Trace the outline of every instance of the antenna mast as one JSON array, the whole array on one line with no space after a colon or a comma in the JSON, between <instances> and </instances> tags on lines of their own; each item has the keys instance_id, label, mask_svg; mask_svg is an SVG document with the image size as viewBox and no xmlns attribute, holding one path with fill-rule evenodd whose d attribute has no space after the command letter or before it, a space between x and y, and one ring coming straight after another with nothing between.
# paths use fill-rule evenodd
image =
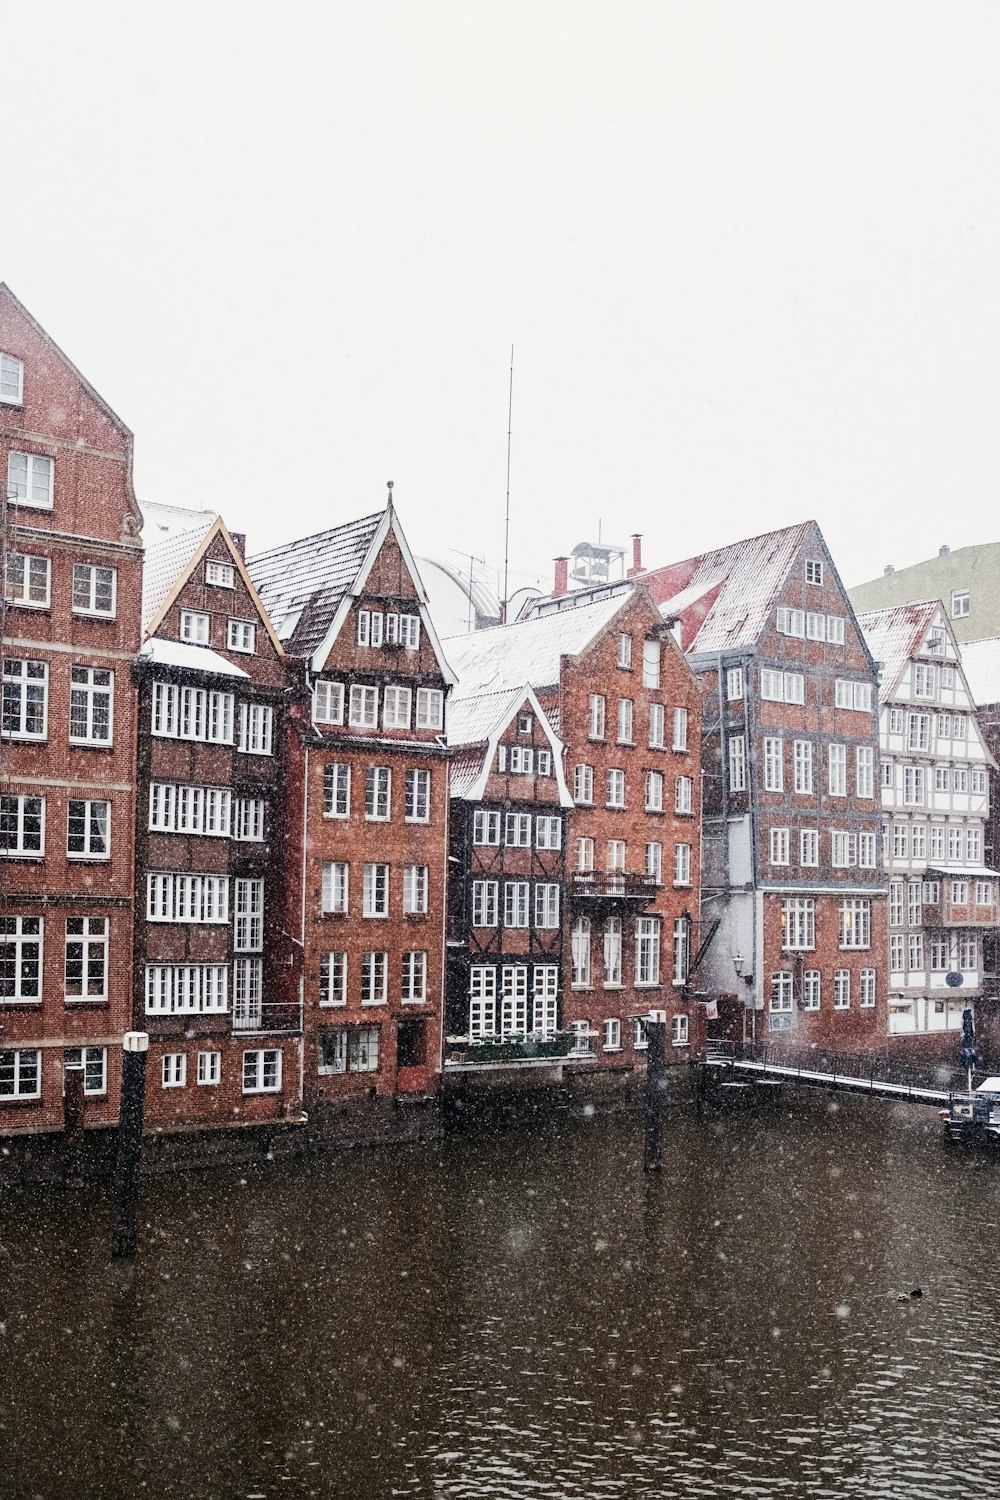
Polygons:
<instances>
[{"instance_id":1,"label":"antenna mast","mask_svg":"<svg viewBox=\"0 0 1000 1500\"><path fill-rule=\"evenodd\" d=\"M501 623L507 623L510 507L510 467L512 420L512 395L514 347L512 343L511 356L509 393L506 492L503 597L501 603Z\"/></svg>"}]
</instances>

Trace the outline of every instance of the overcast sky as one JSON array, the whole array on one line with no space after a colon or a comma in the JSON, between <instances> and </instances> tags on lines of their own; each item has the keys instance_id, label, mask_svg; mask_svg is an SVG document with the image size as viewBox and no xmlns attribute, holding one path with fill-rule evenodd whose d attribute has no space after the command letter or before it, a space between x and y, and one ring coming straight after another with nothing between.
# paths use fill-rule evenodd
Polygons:
<instances>
[{"instance_id":1,"label":"overcast sky","mask_svg":"<svg viewBox=\"0 0 1000 1500\"><path fill-rule=\"evenodd\" d=\"M551 573L550 558L581 540L643 532L646 563L663 563L778 525L817 517L848 585L951 547L997 538L1000 279L1000 4L806 0L753 4L424 0L128 4L0 0L4 200L0 274L135 432L139 498L218 508L253 550L381 508L388 478L417 552L471 551L496 566L502 558L510 349L514 346L510 585Z\"/></svg>"}]
</instances>

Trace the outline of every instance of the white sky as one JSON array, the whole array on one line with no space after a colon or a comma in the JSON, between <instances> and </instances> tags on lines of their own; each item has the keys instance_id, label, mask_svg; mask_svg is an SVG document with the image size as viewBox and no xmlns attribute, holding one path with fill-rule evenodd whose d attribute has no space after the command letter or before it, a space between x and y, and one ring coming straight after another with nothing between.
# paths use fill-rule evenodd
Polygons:
<instances>
[{"instance_id":1,"label":"white sky","mask_svg":"<svg viewBox=\"0 0 1000 1500\"><path fill-rule=\"evenodd\" d=\"M831 0L743 3L525 0L131 3L0 0L4 200L0 274L135 432L139 498L219 508L254 550L382 507L388 477L415 551L502 557L510 344L515 346L511 520L512 588L527 576L551 577L551 556L597 534L624 543L639 529L647 564L665 563L757 531L816 516L847 583L997 534L1000 4Z\"/></svg>"}]
</instances>

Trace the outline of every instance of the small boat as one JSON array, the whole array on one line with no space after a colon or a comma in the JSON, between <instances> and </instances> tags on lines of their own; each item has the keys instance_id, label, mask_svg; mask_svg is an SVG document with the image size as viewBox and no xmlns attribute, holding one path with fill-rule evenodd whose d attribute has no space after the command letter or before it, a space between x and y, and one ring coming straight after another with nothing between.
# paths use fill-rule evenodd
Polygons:
<instances>
[{"instance_id":1,"label":"small boat","mask_svg":"<svg viewBox=\"0 0 1000 1500\"><path fill-rule=\"evenodd\" d=\"M985 1078L972 1092L951 1095L949 1108L940 1112L941 1119L945 1122L949 1140L956 1142L992 1138L1000 1139L1000 1075Z\"/></svg>"}]
</instances>

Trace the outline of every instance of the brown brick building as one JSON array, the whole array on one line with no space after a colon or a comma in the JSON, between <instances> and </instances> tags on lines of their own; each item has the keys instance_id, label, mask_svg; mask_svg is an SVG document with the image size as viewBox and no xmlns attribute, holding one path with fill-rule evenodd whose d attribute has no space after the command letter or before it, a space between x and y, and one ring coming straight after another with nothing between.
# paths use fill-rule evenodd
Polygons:
<instances>
[{"instance_id":1,"label":"brown brick building","mask_svg":"<svg viewBox=\"0 0 1000 1500\"><path fill-rule=\"evenodd\" d=\"M698 685L644 587L625 583L537 601L527 619L444 643L459 678L455 708L483 693L513 692L529 681L565 748L566 783L573 801L566 837L566 890L562 908L564 955L562 1023L577 1033L575 1054L605 1067L631 1066L644 1060L645 1028L641 1018L653 1010L665 1010L670 1029L669 1061L686 1060L703 1036L703 1012L689 985L692 954L697 948L700 875L700 694Z\"/></svg>"},{"instance_id":2,"label":"brown brick building","mask_svg":"<svg viewBox=\"0 0 1000 1500\"><path fill-rule=\"evenodd\" d=\"M373 1095L422 1095L436 1090L440 1076L448 835L448 755L444 740L444 703L453 680L430 619L422 583L391 501L385 511L253 557L248 567L288 654L303 659L305 693L288 733L286 794L290 808L286 852L286 927L301 951L305 1033L304 1095L307 1108Z\"/></svg>"},{"instance_id":3,"label":"brown brick building","mask_svg":"<svg viewBox=\"0 0 1000 1500\"><path fill-rule=\"evenodd\" d=\"M639 575L676 631L703 691L704 850L703 927L709 942L700 969L700 981L724 995L737 991L739 1003L730 1002L729 1027L741 1038L861 1050L884 1044L887 1031L886 912L878 779L878 690L874 664L817 524L805 523Z\"/></svg>"},{"instance_id":4,"label":"brown brick building","mask_svg":"<svg viewBox=\"0 0 1000 1500\"><path fill-rule=\"evenodd\" d=\"M6 287L0 284L0 488L4 585L0 642L2 721L0 725L0 1133L62 1128L64 1068L83 1071L85 1122L108 1123L117 1118L122 1034L130 1025L133 928L135 697L132 674L141 633L141 520L132 487L132 434Z\"/></svg>"},{"instance_id":5,"label":"brown brick building","mask_svg":"<svg viewBox=\"0 0 1000 1500\"><path fill-rule=\"evenodd\" d=\"M220 518L191 513L191 529L174 530L147 550L144 589L145 638L136 672L139 685L136 862L135 1027L150 1032L146 1098L146 1124L156 1127L243 1123L301 1115L301 1005L286 976L296 961L284 929L284 865L281 857L286 809L282 772L288 702L285 655L246 571L241 551ZM147 507L147 528L154 536L157 507Z\"/></svg>"}]
</instances>

